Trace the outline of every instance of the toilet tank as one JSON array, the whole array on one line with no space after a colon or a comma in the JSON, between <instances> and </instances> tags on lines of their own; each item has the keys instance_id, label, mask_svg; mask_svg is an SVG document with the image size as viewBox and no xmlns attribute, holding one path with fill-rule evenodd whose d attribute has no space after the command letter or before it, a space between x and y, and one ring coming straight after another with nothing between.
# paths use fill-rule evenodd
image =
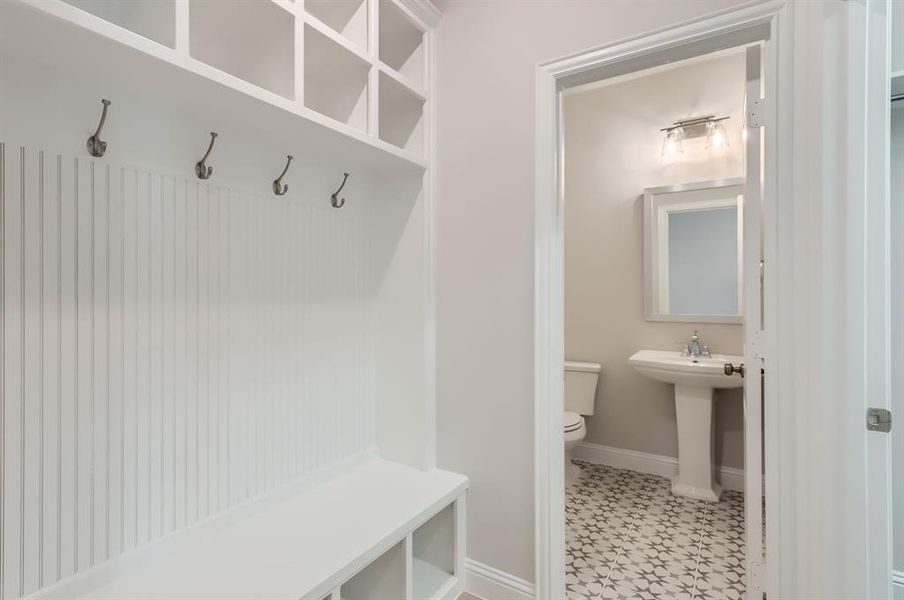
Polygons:
<instances>
[{"instance_id":1,"label":"toilet tank","mask_svg":"<svg viewBox=\"0 0 904 600\"><path fill-rule=\"evenodd\" d=\"M601 368L597 363L566 361L565 366L564 406L565 410L583 415L594 415L596 389Z\"/></svg>"}]
</instances>

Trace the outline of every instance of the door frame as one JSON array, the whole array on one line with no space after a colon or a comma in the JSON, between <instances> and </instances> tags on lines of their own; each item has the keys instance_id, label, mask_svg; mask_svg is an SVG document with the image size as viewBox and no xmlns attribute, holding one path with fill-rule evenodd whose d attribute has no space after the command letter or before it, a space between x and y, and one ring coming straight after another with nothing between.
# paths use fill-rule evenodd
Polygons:
<instances>
[{"instance_id":1,"label":"door frame","mask_svg":"<svg viewBox=\"0 0 904 600\"><path fill-rule=\"evenodd\" d=\"M755 343L769 370L764 390L765 494L767 509L764 591L774 597L865 597L882 600L892 597L889 558L890 486L881 476L890 473L887 437L866 432L864 418L868 394L874 405L888 401L887 317L888 313L888 231L879 225L888 208L887 164L876 157L880 126L867 119L865 108L880 84L867 61L888 34L877 23L889 0L806 2L765 0L541 64L536 67L535 124L535 464L535 597L543 599L564 598L565 546L563 448L564 277L563 164L561 91L570 87L731 46L769 38L764 58L767 99L762 113L767 129L763 158L768 177L764 184L764 310L766 327Z\"/></svg>"}]
</instances>

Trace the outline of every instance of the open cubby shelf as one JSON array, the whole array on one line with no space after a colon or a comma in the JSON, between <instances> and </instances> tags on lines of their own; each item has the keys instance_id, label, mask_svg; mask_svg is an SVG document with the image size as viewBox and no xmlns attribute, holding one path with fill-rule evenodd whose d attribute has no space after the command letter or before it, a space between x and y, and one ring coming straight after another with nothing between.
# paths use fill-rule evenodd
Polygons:
<instances>
[{"instance_id":1,"label":"open cubby shelf","mask_svg":"<svg viewBox=\"0 0 904 600\"><path fill-rule=\"evenodd\" d=\"M361 49L366 49L368 41L368 2L364 0L304 0L304 7L307 14L324 24Z\"/></svg>"},{"instance_id":2,"label":"open cubby shelf","mask_svg":"<svg viewBox=\"0 0 904 600\"><path fill-rule=\"evenodd\" d=\"M423 151L423 119L424 99L392 77L381 71L379 78L379 139L417 155L421 155Z\"/></svg>"},{"instance_id":3,"label":"open cubby shelf","mask_svg":"<svg viewBox=\"0 0 904 600\"><path fill-rule=\"evenodd\" d=\"M395 600L408 597L406 590L406 560L405 541L403 540L384 553L347 581L341 585L340 594L342 600Z\"/></svg>"},{"instance_id":4,"label":"open cubby shelf","mask_svg":"<svg viewBox=\"0 0 904 600\"><path fill-rule=\"evenodd\" d=\"M379 58L381 62L397 72L416 87L422 86L424 82L423 70L424 66L424 31L417 26L405 13L401 7L391 0L379 0Z\"/></svg>"},{"instance_id":5,"label":"open cubby shelf","mask_svg":"<svg viewBox=\"0 0 904 600\"><path fill-rule=\"evenodd\" d=\"M190 53L193 58L224 71L241 79L289 99L295 98L295 16L269 0L259 0L255 2L226 2L219 0L189 0Z\"/></svg>"},{"instance_id":6,"label":"open cubby shelf","mask_svg":"<svg viewBox=\"0 0 904 600\"><path fill-rule=\"evenodd\" d=\"M364 131L368 129L368 74L372 67L337 43L331 40L310 26L306 26L304 37L304 54L305 58L304 81L304 98L305 106L335 120Z\"/></svg>"},{"instance_id":7,"label":"open cubby shelf","mask_svg":"<svg viewBox=\"0 0 904 600\"><path fill-rule=\"evenodd\" d=\"M454 505L449 505L413 532L413 589L415 598L434 598L455 579L455 518Z\"/></svg>"},{"instance_id":8,"label":"open cubby shelf","mask_svg":"<svg viewBox=\"0 0 904 600\"><path fill-rule=\"evenodd\" d=\"M66 3L155 42L171 48L175 48L175 0L62 0Z\"/></svg>"}]
</instances>

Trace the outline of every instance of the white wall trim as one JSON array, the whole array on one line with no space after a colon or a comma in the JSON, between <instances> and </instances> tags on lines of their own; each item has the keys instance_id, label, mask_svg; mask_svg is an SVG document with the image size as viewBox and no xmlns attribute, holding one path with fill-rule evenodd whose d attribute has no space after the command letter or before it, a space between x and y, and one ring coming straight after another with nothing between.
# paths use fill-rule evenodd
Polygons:
<instances>
[{"instance_id":1,"label":"white wall trim","mask_svg":"<svg viewBox=\"0 0 904 600\"><path fill-rule=\"evenodd\" d=\"M465 591L484 600L533 600L535 596L535 588L533 584L523 579L471 559L466 559L466 574Z\"/></svg>"},{"instance_id":2,"label":"white wall trim","mask_svg":"<svg viewBox=\"0 0 904 600\"><path fill-rule=\"evenodd\" d=\"M535 437L535 574L537 595L542 598L563 597L565 588L564 491L561 455L563 440L562 418L563 396L562 364L564 357L563 256L564 232L563 217L564 205L561 163L563 159L560 96L563 89L601 78L661 64L665 58L675 60L722 49L730 45L743 45L769 36L773 41L775 72L793 72L793 45L785 42L794 4L783 0L750 4L538 65L536 70L535 119L535 341L534 417ZM787 112L792 96L792 84L783 78L772 94L775 104ZM790 154L794 137L790 131L776 130L777 146ZM771 558L782 564L774 535L769 542ZM768 431L783 421L773 420L767 423L767 439L777 440L776 431ZM776 363L772 371L778 377L793 366ZM776 144L766 146L766 160L771 162L776 152ZM771 518L780 519L782 507L778 506L770 512ZM779 594L774 579L770 594ZM776 169L774 177L787 176ZM786 404L781 412L788 412L792 409ZM768 237L767 245L775 242L774 237Z\"/></svg>"},{"instance_id":3,"label":"white wall trim","mask_svg":"<svg viewBox=\"0 0 904 600\"><path fill-rule=\"evenodd\" d=\"M573 457L591 463L653 475L670 478L677 473L678 465L677 458L632 450L612 447L588 442L581 442L574 450ZM722 466L719 470L720 482L724 490L744 491L744 469Z\"/></svg>"},{"instance_id":4,"label":"white wall trim","mask_svg":"<svg viewBox=\"0 0 904 600\"><path fill-rule=\"evenodd\" d=\"M433 28L438 24L441 18L441 11L433 4L428 0L399 0L399 4L406 9L419 20L421 25L426 28Z\"/></svg>"},{"instance_id":5,"label":"white wall trim","mask_svg":"<svg viewBox=\"0 0 904 600\"><path fill-rule=\"evenodd\" d=\"M439 11L427 0L404 0L405 6L416 5L421 9L417 13L430 27L425 31L423 43L425 54L422 74L428 98L424 104L424 155L430 166L425 170L423 182L425 277L425 348L426 414L427 432L425 439L425 467L436 468L437 440L437 386L436 373L437 355L436 332L436 255L436 197L435 157L436 153L436 111L435 107L436 73L435 34L433 28L439 20ZM426 18L430 10L435 11L436 19Z\"/></svg>"}]
</instances>

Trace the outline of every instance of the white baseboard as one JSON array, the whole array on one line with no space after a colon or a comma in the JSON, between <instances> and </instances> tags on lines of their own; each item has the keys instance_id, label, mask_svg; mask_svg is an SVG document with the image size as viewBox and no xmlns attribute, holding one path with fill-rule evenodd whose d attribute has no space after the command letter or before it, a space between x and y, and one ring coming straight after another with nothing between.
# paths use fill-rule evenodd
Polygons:
<instances>
[{"instance_id":1,"label":"white baseboard","mask_svg":"<svg viewBox=\"0 0 904 600\"><path fill-rule=\"evenodd\" d=\"M534 585L527 581L471 559L466 559L466 580L464 588L466 592L484 600L534 600L535 594Z\"/></svg>"},{"instance_id":2,"label":"white baseboard","mask_svg":"<svg viewBox=\"0 0 904 600\"><path fill-rule=\"evenodd\" d=\"M677 473L678 463L676 458L630 450L611 447L582 441L573 452L574 458L595 464L600 464L633 471L665 477L672 477ZM720 467L719 482L725 490L744 491L744 470L730 467Z\"/></svg>"}]
</instances>

